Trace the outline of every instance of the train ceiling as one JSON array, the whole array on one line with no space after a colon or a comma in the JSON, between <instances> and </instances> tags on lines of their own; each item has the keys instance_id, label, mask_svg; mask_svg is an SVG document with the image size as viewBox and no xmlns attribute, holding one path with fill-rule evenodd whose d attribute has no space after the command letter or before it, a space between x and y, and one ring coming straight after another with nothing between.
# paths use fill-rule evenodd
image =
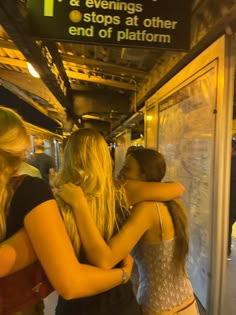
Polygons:
<instances>
[{"instance_id":1,"label":"train ceiling","mask_svg":"<svg viewBox=\"0 0 236 315\"><path fill-rule=\"evenodd\" d=\"M27 21L27 0L0 0L0 85L17 96L35 109L42 115L49 117L63 130L70 130L74 124L95 127L101 130L106 137L110 138L114 136L124 128L131 128L135 125L143 127L139 122L143 117L141 110L146 99L162 84L182 67L201 50L207 37L213 40L225 31L226 26L230 25L236 16L236 6L235 1L225 0L200 0L192 1L192 18L191 49L187 52L173 51L151 48L134 48L107 46L55 41L35 40L30 35L30 30ZM57 78L61 78L62 86L52 73L49 64L42 55L42 49L53 54L57 60L58 70ZM35 78L29 73L28 62L40 73L40 78ZM66 95L63 92L63 88L69 89L70 93Z\"/></svg>"}]
</instances>

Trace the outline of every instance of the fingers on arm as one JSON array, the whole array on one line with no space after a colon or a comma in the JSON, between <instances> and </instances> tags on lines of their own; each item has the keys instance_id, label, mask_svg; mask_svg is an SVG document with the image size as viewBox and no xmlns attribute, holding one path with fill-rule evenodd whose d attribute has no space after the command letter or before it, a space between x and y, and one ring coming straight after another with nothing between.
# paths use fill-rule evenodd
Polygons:
<instances>
[{"instance_id":1,"label":"fingers on arm","mask_svg":"<svg viewBox=\"0 0 236 315\"><path fill-rule=\"evenodd\" d=\"M0 258L1 264L0 273L0 277L2 277L15 272L19 270L24 268L32 263L37 260L37 258L29 238L24 228L20 230L10 238L3 242L0 247Z\"/></svg>"},{"instance_id":2,"label":"fingers on arm","mask_svg":"<svg viewBox=\"0 0 236 315\"><path fill-rule=\"evenodd\" d=\"M57 292L66 299L78 298L93 295L105 291L121 283L121 270L117 269L111 270L103 270L91 266L79 264L58 209L55 200L50 200L41 204L32 210L25 218L25 227L37 255L51 283Z\"/></svg>"}]
</instances>

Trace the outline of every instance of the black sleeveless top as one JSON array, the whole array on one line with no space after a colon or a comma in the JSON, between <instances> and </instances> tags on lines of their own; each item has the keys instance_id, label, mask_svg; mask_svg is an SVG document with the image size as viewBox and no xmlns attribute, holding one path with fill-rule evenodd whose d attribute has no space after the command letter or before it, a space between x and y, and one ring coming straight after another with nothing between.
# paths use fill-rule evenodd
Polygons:
<instances>
[{"instance_id":1,"label":"black sleeveless top","mask_svg":"<svg viewBox=\"0 0 236 315\"><path fill-rule=\"evenodd\" d=\"M126 284L120 285L105 292L89 297L70 300L65 300L61 297L59 297L58 302L56 309L56 315L141 315L141 310L136 300L136 299L131 281L128 281ZM82 263L88 264L85 253L83 247L81 247L79 258L79 261ZM119 263L118 263L116 267L119 267Z\"/></svg>"},{"instance_id":2,"label":"black sleeveless top","mask_svg":"<svg viewBox=\"0 0 236 315\"><path fill-rule=\"evenodd\" d=\"M112 289L102 293L90 297L70 300L65 300L61 297L59 297L58 302L56 309L56 315L141 315L141 310L136 300L133 290L131 281L128 281L126 284L118 286Z\"/></svg>"},{"instance_id":3,"label":"black sleeveless top","mask_svg":"<svg viewBox=\"0 0 236 315\"><path fill-rule=\"evenodd\" d=\"M44 202L49 200L54 199L54 197L50 187L48 183L41 179L36 177L32 177L28 175L22 175L18 176L23 178L20 184L15 191L8 210L8 214L6 220L6 235L5 239L9 238L24 226L24 217L33 209L37 206Z\"/></svg>"}]
</instances>

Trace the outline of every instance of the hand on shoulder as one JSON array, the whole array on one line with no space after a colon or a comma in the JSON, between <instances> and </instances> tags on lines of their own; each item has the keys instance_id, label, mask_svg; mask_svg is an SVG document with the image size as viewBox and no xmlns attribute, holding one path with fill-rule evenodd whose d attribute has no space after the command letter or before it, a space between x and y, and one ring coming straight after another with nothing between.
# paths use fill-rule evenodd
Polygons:
<instances>
[{"instance_id":1,"label":"hand on shoulder","mask_svg":"<svg viewBox=\"0 0 236 315\"><path fill-rule=\"evenodd\" d=\"M75 208L79 201L80 206L82 202L87 202L82 189L81 187L72 183L66 183L56 190L56 195L58 196L72 207Z\"/></svg>"}]
</instances>

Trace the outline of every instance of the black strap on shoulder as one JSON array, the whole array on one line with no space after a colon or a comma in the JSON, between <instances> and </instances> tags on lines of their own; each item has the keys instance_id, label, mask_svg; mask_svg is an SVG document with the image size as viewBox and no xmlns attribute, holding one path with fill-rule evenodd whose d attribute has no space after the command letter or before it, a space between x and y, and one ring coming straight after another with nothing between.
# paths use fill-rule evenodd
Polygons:
<instances>
[{"instance_id":1,"label":"black strap on shoulder","mask_svg":"<svg viewBox=\"0 0 236 315\"><path fill-rule=\"evenodd\" d=\"M15 192L18 187L19 187L23 180L26 176L26 174L21 174L23 175L14 176L11 180L11 186L14 192Z\"/></svg>"},{"instance_id":2,"label":"black strap on shoulder","mask_svg":"<svg viewBox=\"0 0 236 315\"><path fill-rule=\"evenodd\" d=\"M6 218L8 214L10 209L10 205L12 200L12 198L14 195L14 193L20 185L24 179L27 175L26 174L22 174L22 175L15 176L11 178L11 182L12 196L8 203L8 204L5 212Z\"/></svg>"}]
</instances>

